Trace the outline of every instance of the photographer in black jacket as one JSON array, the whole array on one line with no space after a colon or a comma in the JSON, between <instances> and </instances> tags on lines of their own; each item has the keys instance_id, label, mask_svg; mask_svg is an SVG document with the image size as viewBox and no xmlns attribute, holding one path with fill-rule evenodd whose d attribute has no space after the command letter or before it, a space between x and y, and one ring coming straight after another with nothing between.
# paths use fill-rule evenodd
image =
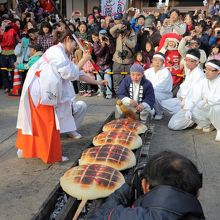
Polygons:
<instances>
[{"instance_id":1,"label":"photographer in black jacket","mask_svg":"<svg viewBox=\"0 0 220 220\"><path fill-rule=\"evenodd\" d=\"M135 201L133 208L128 207L130 191L130 187L126 184L125 184L108 198L106 199L105 203L88 218L90 220L96 220L100 219L105 220L200 220L205 219L201 205L197 198L198 197L199 189L202 185L201 175L194 164L187 158L174 152L164 151L155 155L154 155L146 166L143 173L143 179L141 183L144 194L142 197Z\"/></svg>"}]
</instances>

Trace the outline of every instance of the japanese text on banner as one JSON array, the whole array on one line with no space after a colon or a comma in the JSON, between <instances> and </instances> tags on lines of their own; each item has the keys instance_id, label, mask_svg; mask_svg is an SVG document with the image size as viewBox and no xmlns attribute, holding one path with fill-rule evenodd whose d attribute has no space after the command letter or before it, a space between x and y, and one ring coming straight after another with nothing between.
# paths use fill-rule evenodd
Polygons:
<instances>
[{"instance_id":1,"label":"japanese text on banner","mask_svg":"<svg viewBox=\"0 0 220 220\"><path fill-rule=\"evenodd\" d=\"M121 13L124 14L126 10L126 0L102 0L101 3L102 14L106 16L113 16L117 13Z\"/></svg>"}]
</instances>

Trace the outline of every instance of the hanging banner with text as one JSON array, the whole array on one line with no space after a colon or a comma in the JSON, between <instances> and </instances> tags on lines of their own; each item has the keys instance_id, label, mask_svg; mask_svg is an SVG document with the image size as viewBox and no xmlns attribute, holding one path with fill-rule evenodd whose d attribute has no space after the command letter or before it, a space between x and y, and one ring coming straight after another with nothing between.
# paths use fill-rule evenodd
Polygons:
<instances>
[{"instance_id":1,"label":"hanging banner with text","mask_svg":"<svg viewBox=\"0 0 220 220\"><path fill-rule=\"evenodd\" d=\"M126 0L102 0L101 3L101 9L102 15L109 16L113 16L117 13L122 13L123 15L126 11Z\"/></svg>"}]
</instances>

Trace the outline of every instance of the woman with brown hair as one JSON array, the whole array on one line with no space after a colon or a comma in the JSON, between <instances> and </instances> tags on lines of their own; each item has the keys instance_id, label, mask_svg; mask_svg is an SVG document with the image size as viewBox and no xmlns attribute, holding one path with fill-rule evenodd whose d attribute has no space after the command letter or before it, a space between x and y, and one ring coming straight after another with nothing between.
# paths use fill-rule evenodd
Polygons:
<instances>
[{"instance_id":1,"label":"woman with brown hair","mask_svg":"<svg viewBox=\"0 0 220 220\"><path fill-rule=\"evenodd\" d=\"M70 81L81 80L91 84L101 85L106 83L103 81L99 82L87 76L80 70L83 66L90 58L89 54L85 53L77 65L71 62L69 58L76 44L72 37L71 33L66 30L62 32L56 32L54 42L60 42L49 48L39 60L29 70L24 84L21 96L17 122L18 134L16 144L17 149L18 147L18 156L28 158L40 158L46 163L54 163L60 161L65 161L69 159L62 156L62 152L60 138L60 133L67 133L74 138L80 138L81 135L76 132L76 131L84 117L86 109L86 104L83 102L74 102L75 92Z\"/></svg>"}]
</instances>

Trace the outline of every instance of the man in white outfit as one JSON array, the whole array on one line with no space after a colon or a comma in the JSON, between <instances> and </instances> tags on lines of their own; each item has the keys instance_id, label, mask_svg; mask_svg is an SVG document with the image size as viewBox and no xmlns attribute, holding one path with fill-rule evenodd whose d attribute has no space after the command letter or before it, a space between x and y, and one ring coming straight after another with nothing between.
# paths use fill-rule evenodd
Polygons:
<instances>
[{"instance_id":1,"label":"man in white outfit","mask_svg":"<svg viewBox=\"0 0 220 220\"><path fill-rule=\"evenodd\" d=\"M156 120L161 120L163 117L163 109L161 105L161 101L172 98L172 87L173 83L171 74L168 69L163 66L165 59L165 57L163 53L158 52L154 54L152 62L152 67L148 69L144 72L145 77L152 83L154 89L155 97L155 103L154 107L156 114L154 118Z\"/></svg>"},{"instance_id":2,"label":"man in white outfit","mask_svg":"<svg viewBox=\"0 0 220 220\"><path fill-rule=\"evenodd\" d=\"M185 73L186 75L184 82L180 85L180 88L177 94L177 98L166 100L162 102L162 106L172 114L173 113L174 114L171 118L168 124L168 127L173 130L182 130L193 125L193 121L189 118L185 116L186 113L189 107L188 106L188 101L189 99L192 95L192 91L195 85L199 83L204 77L204 72L200 69L199 65L200 53L198 49L191 49L187 51L187 52L185 60L188 71Z\"/></svg>"},{"instance_id":3,"label":"man in white outfit","mask_svg":"<svg viewBox=\"0 0 220 220\"><path fill-rule=\"evenodd\" d=\"M198 126L194 129L202 130L205 132L209 132L215 129L217 130L217 134L215 140L220 142L220 84L220 61L214 59L207 62L205 66L206 66L206 78L202 80L197 84L193 90L192 96L189 105L190 109L189 109L187 114L189 118L192 117L192 119Z\"/></svg>"}]
</instances>

